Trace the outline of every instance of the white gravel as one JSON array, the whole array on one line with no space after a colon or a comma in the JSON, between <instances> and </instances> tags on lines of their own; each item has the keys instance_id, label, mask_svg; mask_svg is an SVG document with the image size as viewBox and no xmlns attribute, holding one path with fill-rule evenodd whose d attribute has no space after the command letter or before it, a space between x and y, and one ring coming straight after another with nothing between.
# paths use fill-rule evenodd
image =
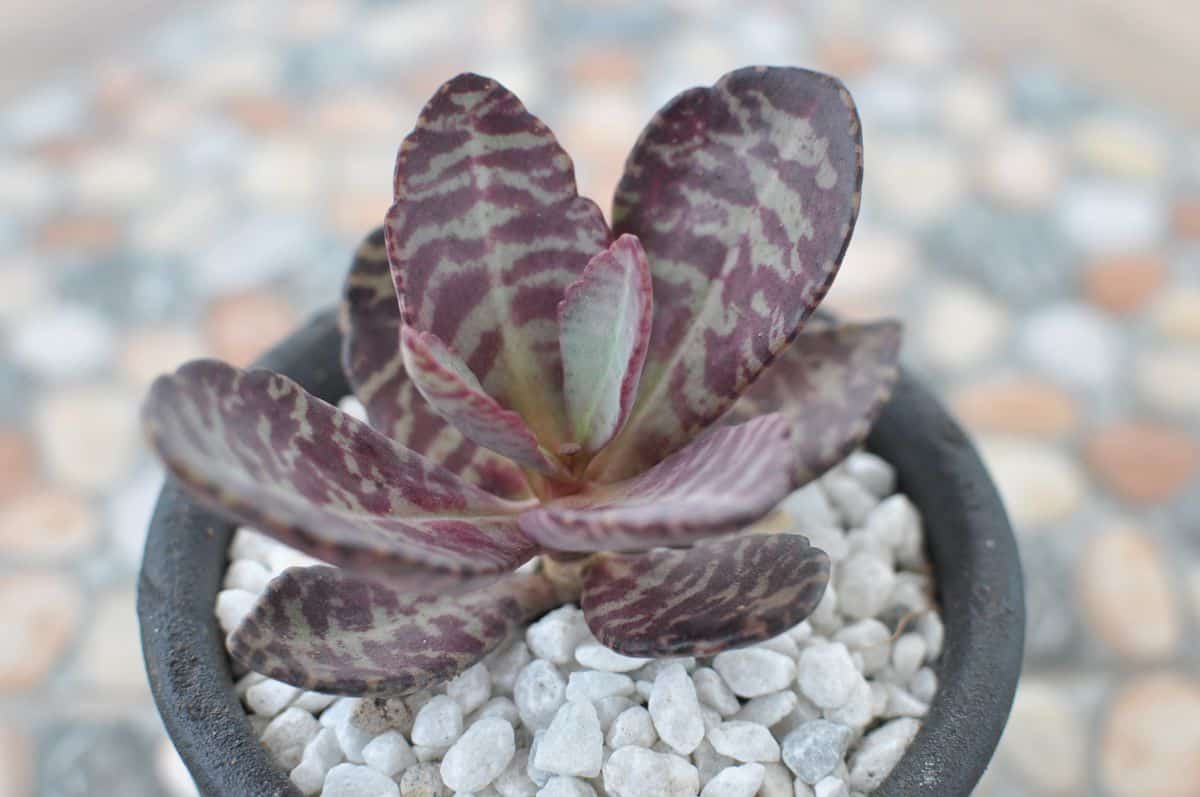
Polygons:
<instances>
[{"instance_id":1,"label":"white gravel","mask_svg":"<svg viewBox=\"0 0 1200 797\"><path fill-rule=\"evenodd\" d=\"M529 626L525 633L439 689L400 700L365 701L303 691L250 672L235 687L266 748L304 795L440 797L859 797L878 787L905 752L938 690L937 665L946 633L932 601L920 516L908 498L896 493L895 471L880 458L859 451L820 480L793 493L779 507L834 560L832 584L812 618L777 638L711 658L639 659L616 654L593 639L577 606L562 606ZM236 626L271 576L306 558L251 530L242 529L230 544L231 563L214 611L224 631Z\"/></svg>"}]
</instances>

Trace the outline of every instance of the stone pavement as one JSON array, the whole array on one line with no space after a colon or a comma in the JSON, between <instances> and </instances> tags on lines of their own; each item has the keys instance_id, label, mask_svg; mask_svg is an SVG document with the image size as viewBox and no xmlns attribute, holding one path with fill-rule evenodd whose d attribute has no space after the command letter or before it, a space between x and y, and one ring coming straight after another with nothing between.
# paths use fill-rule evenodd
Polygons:
<instances>
[{"instance_id":1,"label":"stone pavement","mask_svg":"<svg viewBox=\"0 0 1200 797\"><path fill-rule=\"evenodd\" d=\"M897 315L908 323L907 358L939 389L977 438L1005 494L1023 545L1030 615L1027 667L1008 732L981 795L1200 795L1200 211L1200 140L1194 131L1071 83L1054 65L982 51L933 11L874 0L816 6L777 2L445 0L437 4L317 1L238 3L225 0L180 15L132 48L0 107L0 725L0 795L183 795L190 788L162 734L144 684L133 609L133 586L147 514L161 477L138 441L136 406L150 378L192 356L215 355L242 364L335 296L353 245L386 210L393 151L438 82L465 68L493 75L510 86L555 129L576 159L583 191L607 203L628 147L653 109L679 90L749 62L806 64L843 76L858 100L864 121L867 165L863 218L830 301L850 316Z\"/></svg>"}]
</instances>

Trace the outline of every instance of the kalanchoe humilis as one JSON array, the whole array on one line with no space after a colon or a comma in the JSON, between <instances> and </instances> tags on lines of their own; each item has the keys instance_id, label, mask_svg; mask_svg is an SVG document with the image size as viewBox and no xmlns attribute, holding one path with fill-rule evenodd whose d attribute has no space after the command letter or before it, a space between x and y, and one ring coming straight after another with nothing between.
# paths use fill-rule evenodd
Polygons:
<instances>
[{"instance_id":1,"label":"kalanchoe humilis","mask_svg":"<svg viewBox=\"0 0 1200 797\"><path fill-rule=\"evenodd\" d=\"M290 569L277 578L230 640L232 655L254 670L306 688L338 693L411 692L461 672L526 622L563 601L579 601L596 638L617 651L636 656L707 654L771 637L808 616L825 590L830 560L796 533L742 533L790 491L834 465L863 438L896 379L900 328L892 322L850 325L805 321L830 287L857 215L862 168L859 122L848 93L834 78L798 69L753 67L677 96L652 120L633 149L615 197L612 230L593 201L578 196L571 161L542 122L496 82L466 73L441 86L400 148L386 224L360 246L345 285L343 366L371 421L359 423L278 374L198 360L157 381L143 412L149 437L170 470L198 499L332 565ZM516 569L539 554L539 567Z\"/></svg>"}]
</instances>

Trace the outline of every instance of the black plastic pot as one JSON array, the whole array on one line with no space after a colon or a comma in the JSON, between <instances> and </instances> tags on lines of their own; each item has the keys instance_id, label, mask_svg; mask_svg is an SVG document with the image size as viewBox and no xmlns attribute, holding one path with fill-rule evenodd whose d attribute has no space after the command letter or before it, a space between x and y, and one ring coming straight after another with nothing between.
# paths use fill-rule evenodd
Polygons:
<instances>
[{"instance_id":1,"label":"black plastic pot","mask_svg":"<svg viewBox=\"0 0 1200 797\"><path fill-rule=\"evenodd\" d=\"M946 644L936 667L941 685L920 732L887 781L874 794L880 797L968 796L990 760L1008 716L1022 660L1024 613L1021 572L1014 537L994 486L968 439L932 396L905 373L868 440L868 447L898 468L900 487L922 511L946 632ZM139 583L138 608L145 661L151 687L168 732L203 794L224 797L258 797L300 794L259 745L233 691L230 667L212 608L226 568L226 549L235 526L195 505L170 481L164 488L151 521ZM321 315L269 352L259 364L291 376L316 395L334 402L349 391L339 364L340 338L332 311Z\"/></svg>"}]
</instances>

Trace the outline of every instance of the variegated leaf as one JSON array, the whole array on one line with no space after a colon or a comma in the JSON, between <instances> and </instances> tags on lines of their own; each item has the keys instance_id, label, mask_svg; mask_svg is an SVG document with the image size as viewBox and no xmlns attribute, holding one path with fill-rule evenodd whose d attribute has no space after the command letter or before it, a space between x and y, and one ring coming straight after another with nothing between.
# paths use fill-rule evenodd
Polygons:
<instances>
[{"instance_id":1,"label":"variegated leaf","mask_svg":"<svg viewBox=\"0 0 1200 797\"><path fill-rule=\"evenodd\" d=\"M517 499L529 497L529 489L519 467L506 459L465 439L458 430L432 411L405 373L400 346L401 319L398 300L388 264L383 231L381 227L365 239L358 249L345 282L341 316L344 338L342 357L344 369L373 426L399 444L431 458L469 482L502 497Z\"/></svg>"},{"instance_id":2,"label":"variegated leaf","mask_svg":"<svg viewBox=\"0 0 1200 797\"><path fill-rule=\"evenodd\" d=\"M574 441L586 452L596 452L612 439L627 417L636 395L648 344L652 320L652 290L649 269L643 249L635 236L624 235L590 261L581 279L567 288L564 300L559 307L559 333L564 373L564 393Z\"/></svg>"},{"instance_id":3,"label":"variegated leaf","mask_svg":"<svg viewBox=\"0 0 1200 797\"><path fill-rule=\"evenodd\" d=\"M327 693L353 695L376 693L406 694L441 683L471 666L510 635L518 626L555 606L559 601L550 582L540 574L513 575L466 595L410 595L383 583L327 566L288 569L273 581L247 617L228 639L233 657L251 670L299 687Z\"/></svg>"},{"instance_id":4,"label":"variegated leaf","mask_svg":"<svg viewBox=\"0 0 1200 797\"><path fill-rule=\"evenodd\" d=\"M798 534L744 535L702 542L689 549L660 549L640 554L603 554L585 567L582 606L589 628L602 644L622 654L636 657L705 656L773 637L804 620L817 605L829 581L830 561L826 553L810 546L806 538Z\"/></svg>"},{"instance_id":5,"label":"variegated leaf","mask_svg":"<svg viewBox=\"0 0 1200 797\"><path fill-rule=\"evenodd\" d=\"M465 363L435 335L404 325L401 331L401 342L406 372L432 409L453 425L468 439L527 467L549 473L555 470L554 460L540 449L537 439L518 413L504 408L493 398L487 394Z\"/></svg>"},{"instance_id":6,"label":"variegated leaf","mask_svg":"<svg viewBox=\"0 0 1200 797\"><path fill-rule=\"evenodd\" d=\"M149 440L171 472L200 499L231 516L326 562L386 576L408 588L468 584L470 577L489 577L512 569L531 557L537 549L518 529L515 514L528 505L506 501L469 484L437 464L391 442L376 431L309 394L288 378L265 370L243 371L214 360L197 360L155 381L142 413Z\"/></svg>"},{"instance_id":7,"label":"variegated leaf","mask_svg":"<svg viewBox=\"0 0 1200 797\"><path fill-rule=\"evenodd\" d=\"M842 460L865 439L898 378L901 325L893 321L842 324L820 321L809 324L735 405L734 419L778 411L785 413L793 424L793 441L799 453L798 481L802 483L815 479Z\"/></svg>"},{"instance_id":8,"label":"variegated leaf","mask_svg":"<svg viewBox=\"0 0 1200 797\"><path fill-rule=\"evenodd\" d=\"M639 399L620 435L600 456L604 481L629 477L677 449L721 415L782 348L825 295L844 253L859 207L862 161L860 126L851 98L841 83L832 77L795 68L748 67L725 75L713 88L695 88L676 97L649 123L630 156L614 200L614 231L637 235L646 249L654 280L655 318Z\"/></svg>"},{"instance_id":9,"label":"variegated leaf","mask_svg":"<svg viewBox=\"0 0 1200 797\"><path fill-rule=\"evenodd\" d=\"M457 351L491 396L526 419L546 450L557 451L567 438L556 308L567 285L578 279L589 259L608 245L611 235L596 203L578 196L572 162L543 122L531 115L514 95L491 79L465 73L444 84L422 111L417 126L401 145L396 165L395 202L386 219L388 253L406 324L435 334Z\"/></svg>"},{"instance_id":10,"label":"variegated leaf","mask_svg":"<svg viewBox=\"0 0 1200 797\"><path fill-rule=\"evenodd\" d=\"M624 482L594 486L591 490L529 510L520 516L521 529L531 538L549 549L581 552L649 549L658 546L683 544L718 533L730 533L768 513L792 488L797 459L788 421L780 414L765 415L742 425L718 428L644 473Z\"/></svg>"}]
</instances>

